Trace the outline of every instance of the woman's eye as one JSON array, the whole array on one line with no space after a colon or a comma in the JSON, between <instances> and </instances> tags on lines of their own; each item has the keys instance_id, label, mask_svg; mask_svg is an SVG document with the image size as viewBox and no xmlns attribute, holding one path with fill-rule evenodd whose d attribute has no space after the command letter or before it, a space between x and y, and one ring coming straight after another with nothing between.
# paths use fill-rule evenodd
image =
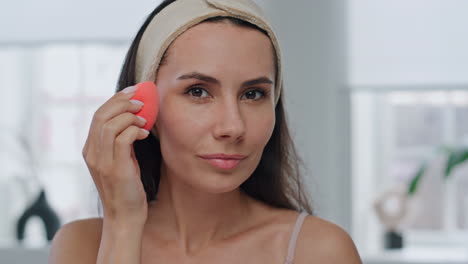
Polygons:
<instances>
[{"instance_id":1,"label":"woman's eye","mask_svg":"<svg viewBox=\"0 0 468 264\"><path fill-rule=\"evenodd\" d=\"M187 91L187 93L194 97L204 98L208 96L208 94L206 90L202 88L198 87L193 87Z\"/></svg>"},{"instance_id":2,"label":"woman's eye","mask_svg":"<svg viewBox=\"0 0 468 264\"><path fill-rule=\"evenodd\" d=\"M249 90L251 91L247 91L244 95L246 99L252 100L256 100L260 99L265 96L265 92L260 90Z\"/></svg>"}]
</instances>

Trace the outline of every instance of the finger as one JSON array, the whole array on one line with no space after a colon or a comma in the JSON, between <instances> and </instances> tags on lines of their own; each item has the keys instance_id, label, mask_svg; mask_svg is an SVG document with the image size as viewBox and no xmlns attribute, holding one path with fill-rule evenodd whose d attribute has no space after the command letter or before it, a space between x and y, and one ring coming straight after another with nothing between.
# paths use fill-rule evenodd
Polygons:
<instances>
[{"instance_id":1,"label":"finger","mask_svg":"<svg viewBox=\"0 0 468 264\"><path fill-rule=\"evenodd\" d=\"M121 164L132 157L133 144L136 140L140 140L146 138L149 134L149 132L143 129L136 126L130 126L117 136L114 147L114 160L116 163Z\"/></svg>"},{"instance_id":2,"label":"finger","mask_svg":"<svg viewBox=\"0 0 468 264\"><path fill-rule=\"evenodd\" d=\"M104 124L113 118L123 113L127 112L134 113L139 111L142 107L142 103L136 104L139 102L134 100L130 101L131 95L122 94L116 95L110 99L99 108L96 112L93 118L89 133L88 140L89 138L87 153L89 159L98 161L101 156L102 150L102 143L103 131L102 131Z\"/></svg>"},{"instance_id":3,"label":"finger","mask_svg":"<svg viewBox=\"0 0 468 264\"><path fill-rule=\"evenodd\" d=\"M135 93L133 92L126 94L119 92L114 95L97 109L93 117L90 129L90 133L92 133L96 130L100 130L103 124L114 117L120 114L125 112L136 113L142 108L142 104L128 104L128 102L138 102L135 100L129 101Z\"/></svg>"},{"instance_id":4,"label":"finger","mask_svg":"<svg viewBox=\"0 0 468 264\"><path fill-rule=\"evenodd\" d=\"M102 126L107 120L118 114L126 111L134 113L140 111L141 106L137 104L129 104L128 102L135 93L129 93L127 94L120 92L114 95L99 108L95 113L92 119L85 144L82 151L82 155L86 162L97 187L99 188L100 184L99 178L95 178L97 174L97 167L99 164L100 149L101 141L100 141Z\"/></svg>"},{"instance_id":5,"label":"finger","mask_svg":"<svg viewBox=\"0 0 468 264\"><path fill-rule=\"evenodd\" d=\"M117 136L121 134L127 128L132 125L139 127L143 127L147 121L143 118L130 113L124 113L112 119L103 125L101 133L101 147L100 149L101 153L99 156L101 164L106 168L110 168L114 162L114 146Z\"/></svg>"}]
</instances>

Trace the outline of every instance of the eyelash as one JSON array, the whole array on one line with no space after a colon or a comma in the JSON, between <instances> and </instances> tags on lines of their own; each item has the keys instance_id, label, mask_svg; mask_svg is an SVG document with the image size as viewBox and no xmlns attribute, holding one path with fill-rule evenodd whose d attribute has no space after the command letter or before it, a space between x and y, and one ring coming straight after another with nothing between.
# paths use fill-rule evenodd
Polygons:
<instances>
[{"instance_id":1,"label":"eyelash","mask_svg":"<svg viewBox=\"0 0 468 264\"><path fill-rule=\"evenodd\" d=\"M268 96L269 94L269 93L266 89L260 88L254 88L256 89L251 89L245 92L244 95L250 92L258 92L260 95L260 97L256 99L249 99L247 100L257 101ZM194 85L194 86L189 87L184 94L186 94L190 96L191 91L198 89L199 89L207 93L208 93L206 89L198 85ZM196 100L202 100L207 98L204 98L204 97L192 96Z\"/></svg>"}]
</instances>

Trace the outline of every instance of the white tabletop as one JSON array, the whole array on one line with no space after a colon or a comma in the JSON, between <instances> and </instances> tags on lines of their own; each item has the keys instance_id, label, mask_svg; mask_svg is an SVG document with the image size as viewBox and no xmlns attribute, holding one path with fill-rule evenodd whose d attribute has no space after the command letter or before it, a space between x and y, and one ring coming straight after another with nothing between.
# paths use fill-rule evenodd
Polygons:
<instances>
[{"instance_id":1,"label":"white tabletop","mask_svg":"<svg viewBox=\"0 0 468 264\"><path fill-rule=\"evenodd\" d=\"M451 248L421 247L412 247L410 248L406 248L399 250L387 250L370 254L365 254L362 256L364 264L468 264L468 248L456 247Z\"/></svg>"}]
</instances>

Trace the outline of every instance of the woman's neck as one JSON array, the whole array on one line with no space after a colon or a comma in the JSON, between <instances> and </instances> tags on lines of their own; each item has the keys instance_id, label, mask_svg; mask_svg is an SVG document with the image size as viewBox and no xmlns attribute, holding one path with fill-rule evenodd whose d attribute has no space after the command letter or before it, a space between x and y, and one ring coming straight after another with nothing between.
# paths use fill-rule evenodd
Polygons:
<instances>
[{"instance_id":1,"label":"woman's neck","mask_svg":"<svg viewBox=\"0 0 468 264\"><path fill-rule=\"evenodd\" d=\"M254 200L244 193L238 188L232 191L224 193L214 194L203 192L181 182L176 180L178 177L172 177L165 174L161 174L157 199L149 204L148 221L149 229L156 228L158 236L163 236L165 240L173 241L186 253L195 252L207 246L214 241L220 241L245 229L249 221L244 221L252 216L252 208Z\"/></svg>"}]
</instances>

